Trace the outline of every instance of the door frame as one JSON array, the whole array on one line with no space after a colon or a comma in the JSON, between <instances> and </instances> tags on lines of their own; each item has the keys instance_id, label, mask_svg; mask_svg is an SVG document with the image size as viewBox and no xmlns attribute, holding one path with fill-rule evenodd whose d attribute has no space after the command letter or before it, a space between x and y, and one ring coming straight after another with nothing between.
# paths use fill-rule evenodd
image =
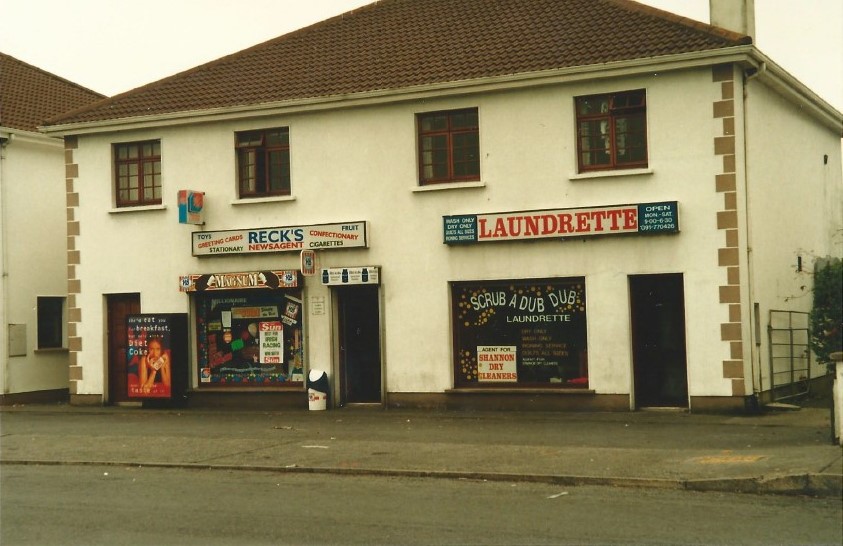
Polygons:
<instances>
[{"instance_id":1,"label":"door frame","mask_svg":"<svg viewBox=\"0 0 843 546\"><path fill-rule=\"evenodd\" d=\"M337 407L353 405L374 405L383 406L386 402L385 387L385 371L383 361L383 313L380 286L373 284L352 285L331 287L334 316L333 326L334 340L333 345L335 380L330 388ZM377 338L376 343L378 372L376 381L378 394L377 400L349 401L349 383L346 378L347 370L346 354L343 347L344 341L344 307L349 300L348 295L358 292L357 298L366 297L361 295L368 291L372 292L375 301L368 304L376 311L376 328ZM369 385L374 389L375 385Z\"/></svg>"},{"instance_id":2,"label":"door frame","mask_svg":"<svg viewBox=\"0 0 843 546\"><path fill-rule=\"evenodd\" d=\"M688 409L690 405L685 304L685 279L683 273L628 275L630 326L631 376L630 402L631 409L652 408L677 408ZM660 318L662 325L675 328L671 336L667 335L664 328L657 330L650 328ZM647 355L647 351L656 351L658 363L655 367L645 367L645 360L652 362L653 358ZM657 386L646 391L643 386L645 375L658 382ZM669 307L666 314L661 314L660 307L665 307L666 303ZM657 299L644 301L644 297L652 297L654 292ZM649 290L648 296L642 294Z\"/></svg>"}]
</instances>

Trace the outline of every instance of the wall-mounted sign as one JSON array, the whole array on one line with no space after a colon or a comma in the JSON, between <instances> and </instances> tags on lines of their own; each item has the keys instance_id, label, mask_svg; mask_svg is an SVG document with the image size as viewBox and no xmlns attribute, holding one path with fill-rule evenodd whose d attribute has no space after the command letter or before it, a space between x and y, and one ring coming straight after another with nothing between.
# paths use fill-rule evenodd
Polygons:
<instances>
[{"instance_id":1,"label":"wall-mounted sign","mask_svg":"<svg viewBox=\"0 0 843 546\"><path fill-rule=\"evenodd\" d=\"M314 250L306 249L301 251L300 259L301 261L301 270L303 275L308 276L314 275L316 271L316 254Z\"/></svg>"},{"instance_id":2,"label":"wall-mounted sign","mask_svg":"<svg viewBox=\"0 0 843 546\"><path fill-rule=\"evenodd\" d=\"M292 251L300 251L306 249L318 250L348 248L367 247L366 221L344 223L250 229L244 230L208 231L192 233L192 256L270 253Z\"/></svg>"},{"instance_id":3,"label":"wall-mounted sign","mask_svg":"<svg viewBox=\"0 0 843 546\"><path fill-rule=\"evenodd\" d=\"M322 284L331 286L342 285L379 284L379 268L372 266L365 266L361 267L335 268L322 268L321 275Z\"/></svg>"},{"instance_id":4,"label":"wall-mounted sign","mask_svg":"<svg viewBox=\"0 0 843 546\"><path fill-rule=\"evenodd\" d=\"M443 217L444 244L468 244L488 242L548 238L583 237L634 233L639 234L674 233L679 231L678 206L677 201L581 208L447 216Z\"/></svg>"},{"instance_id":5,"label":"wall-mounted sign","mask_svg":"<svg viewBox=\"0 0 843 546\"><path fill-rule=\"evenodd\" d=\"M179 222L183 224L188 224L201 225L205 223L204 218L204 192L188 190L178 190L178 200Z\"/></svg>"},{"instance_id":6,"label":"wall-mounted sign","mask_svg":"<svg viewBox=\"0 0 843 546\"><path fill-rule=\"evenodd\" d=\"M210 274L196 274L180 276L180 291L185 292L246 289L287 289L299 286L299 272L295 270L281 270L277 271L258 271Z\"/></svg>"}]
</instances>

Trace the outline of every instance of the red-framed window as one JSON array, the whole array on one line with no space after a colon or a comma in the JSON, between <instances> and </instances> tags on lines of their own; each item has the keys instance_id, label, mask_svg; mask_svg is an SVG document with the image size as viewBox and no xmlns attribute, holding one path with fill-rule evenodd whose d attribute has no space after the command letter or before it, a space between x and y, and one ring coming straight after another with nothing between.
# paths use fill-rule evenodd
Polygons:
<instances>
[{"instance_id":1,"label":"red-framed window","mask_svg":"<svg viewBox=\"0 0 843 546\"><path fill-rule=\"evenodd\" d=\"M248 198L291 195L289 127L235 133L236 135L236 144L239 198Z\"/></svg>"},{"instance_id":2,"label":"red-framed window","mask_svg":"<svg viewBox=\"0 0 843 546\"><path fill-rule=\"evenodd\" d=\"M149 141L117 144L113 145L115 169L116 193L116 207L126 207L162 204L161 169L161 147L159 139Z\"/></svg>"},{"instance_id":3,"label":"red-framed window","mask_svg":"<svg viewBox=\"0 0 843 546\"><path fill-rule=\"evenodd\" d=\"M647 167L648 162L646 115L646 94L643 89L623 92L586 96L576 98L578 164L580 172Z\"/></svg>"},{"instance_id":4,"label":"red-framed window","mask_svg":"<svg viewBox=\"0 0 843 546\"><path fill-rule=\"evenodd\" d=\"M417 114L419 157L419 179L421 185L461 181L475 181L480 179L479 125L477 108Z\"/></svg>"}]
</instances>

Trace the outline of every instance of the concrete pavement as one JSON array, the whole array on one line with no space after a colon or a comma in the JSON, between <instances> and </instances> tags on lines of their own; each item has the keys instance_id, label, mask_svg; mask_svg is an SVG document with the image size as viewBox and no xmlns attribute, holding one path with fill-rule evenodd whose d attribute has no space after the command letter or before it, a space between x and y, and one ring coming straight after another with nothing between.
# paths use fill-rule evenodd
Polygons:
<instances>
[{"instance_id":1,"label":"concrete pavement","mask_svg":"<svg viewBox=\"0 0 843 546\"><path fill-rule=\"evenodd\" d=\"M1 408L0 415L0 464L119 465L231 469L279 472L358 474L543 482L565 485L603 485L753 493L791 494L843 498L843 449L831 442L831 411L826 408L803 408L796 411L769 411L756 415L713 415L666 411L645 411L630 413L452 412L351 408L323 411L281 411L275 412L31 405Z\"/></svg>"}]
</instances>

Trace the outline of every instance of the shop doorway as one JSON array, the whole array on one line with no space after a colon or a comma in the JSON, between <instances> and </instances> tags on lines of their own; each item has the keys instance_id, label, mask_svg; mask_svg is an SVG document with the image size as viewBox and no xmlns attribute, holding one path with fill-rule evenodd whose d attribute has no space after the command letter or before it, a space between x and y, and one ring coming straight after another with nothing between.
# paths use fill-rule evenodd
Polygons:
<instances>
[{"instance_id":1,"label":"shop doorway","mask_svg":"<svg viewBox=\"0 0 843 546\"><path fill-rule=\"evenodd\" d=\"M635 407L688 407L688 399L683 278L682 274L659 274L655 275L638 275L629 277L633 355Z\"/></svg>"},{"instance_id":2,"label":"shop doorway","mask_svg":"<svg viewBox=\"0 0 843 546\"><path fill-rule=\"evenodd\" d=\"M339 369L340 384L339 389L340 404L382 403L381 376L379 304L378 297L378 287L362 285L338 288L336 294L338 299Z\"/></svg>"},{"instance_id":3,"label":"shop doorway","mask_svg":"<svg viewBox=\"0 0 843 546\"><path fill-rule=\"evenodd\" d=\"M106 296L107 312L108 366L108 401L111 405L130 401L128 394L127 343L127 315L140 313L140 294L114 294Z\"/></svg>"}]
</instances>

